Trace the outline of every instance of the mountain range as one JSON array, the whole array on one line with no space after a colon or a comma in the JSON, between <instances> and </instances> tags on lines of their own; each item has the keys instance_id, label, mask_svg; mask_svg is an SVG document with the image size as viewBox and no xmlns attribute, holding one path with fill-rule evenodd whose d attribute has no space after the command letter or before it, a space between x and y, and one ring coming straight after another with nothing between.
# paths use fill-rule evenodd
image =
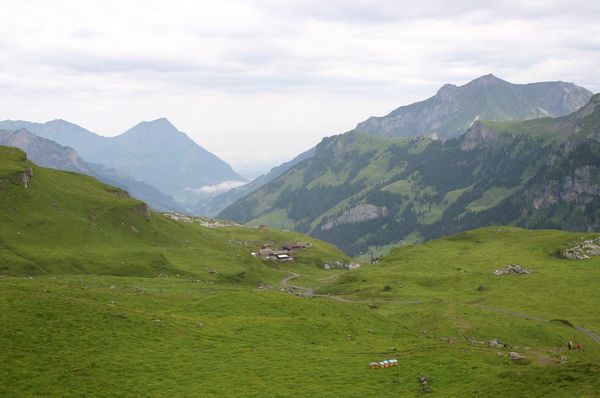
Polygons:
<instances>
[{"instance_id":1,"label":"mountain range","mask_svg":"<svg viewBox=\"0 0 600 398\"><path fill-rule=\"evenodd\" d=\"M39 137L54 141L61 146L69 147L75 153L65 156L65 149L42 144L31 158L46 166L85 173L130 191L133 195L146 201L155 209L177 209L195 214L214 215L221 213L223 217L247 218L232 214L231 209L239 206L238 202L285 174L291 169L313 157L317 151L312 148L249 183L226 163L194 142L165 118L147 122L142 122L117 137L104 137L62 119L41 123L7 120L0 123L0 129L11 131L26 129ZM588 101L591 95L589 91L572 83L546 82L520 85L507 82L492 75L486 75L462 86L446 84L432 97L424 101L399 108L383 118L371 118L359 124L355 130L386 137L426 135L433 139L446 140L464 131L478 120L514 120L529 119L544 115L559 116L572 112ZM68 161L61 166L52 164L53 157ZM57 153L42 153L39 148L52 149ZM30 146L21 148L30 151L34 148Z\"/></svg>"},{"instance_id":2,"label":"mountain range","mask_svg":"<svg viewBox=\"0 0 600 398\"><path fill-rule=\"evenodd\" d=\"M95 177L99 180L108 184L114 185L127 191L133 196L150 204L154 209L164 211L182 210L172 197L162 193L152 186L131 177L115 169L106 167L100 164L92 164L84 161L74 149L62 146L53 141L38 136L24 129L14 131L0 130L0 145L4 145L18 148L26 152L30 160L40 166L61 170L70 171Z\"/></svg>"},{"instance_id":3,"label":"mountain range","mask_svg":"<svg viewBox=\"0 0 600 398\"><path fill-rule=\"evenodd\" d=\"M355 130L344 134L324 139L317 147L314 156L298 164L276 179L225 209L219 216L236 221L255 225L264 224L306 232L336 244L350 254L357 254L393 243L418 241L484 225L512 224L534 228L557 228L573 230L591 230L600 228L600 98L597 94L581 109L569 115L556 118L548 117L526 121L475 121L463 135L444 141L428 137L383 137Z\"/></svg>"},{"instance_id":4,"label":"mountain range","mask_svg":"<svg viewBox=\"0 0 600 398\"><path fill-rule=\"evenodd\" d=\"M118 171L145 183L172 197L181 204L194 204L199 201L209 200L214 195L209 187L234 181L237 185L248 181L236 173L228 164L197 144L184 133L176 129L168 120L163 118L148 122L142 122L117 137L105 137L91 132L81 127L63 120L56 120L44 123L34 123L23 121L0 121L0 129L9 130L25 129L41 137L72 148L87 162L100 164Z\"/></svg>"},{"instance_id":5,"label":"mountain range","mask_svg":"<svg viewBox=\"0 0 600 398\"><path fill-rule=\"evenodd\" d=\"M0 134L0 396L181 396L224 397L301 396L340 397L390 396L491 397L593 397L600 389L600 319L597 314L600 273L600 233L600 189L600 94L595 94L583 106L568 115L519 121L476 120L456 138L380 136L355 130L329 138L247 186L220 196L222 201L245 195L223 212L250 224L271 224L309 232L314 236L262 226L256 228L204 217L156 212L124 190L97 180L115 175L127 183L146 184L107 166L92 163L74 150L14 125ZM164 153L139 142L135 157L101 155L137 170L129 161L154 162L138 154L178 156L167 148L172 141L187 142L163 121L155 122L158 139L144 123L132 136L164 145ZM104 146L105 141L58 121L57 134ZM371 252L371 263L351 258L316 235L337 243L349 254ZM557 228L591 232L521 229L513 224L536 228ZM428 242L393 247L403 240ZM99 147L82 149L87 156Z\"/></svg>"}]
</instances>

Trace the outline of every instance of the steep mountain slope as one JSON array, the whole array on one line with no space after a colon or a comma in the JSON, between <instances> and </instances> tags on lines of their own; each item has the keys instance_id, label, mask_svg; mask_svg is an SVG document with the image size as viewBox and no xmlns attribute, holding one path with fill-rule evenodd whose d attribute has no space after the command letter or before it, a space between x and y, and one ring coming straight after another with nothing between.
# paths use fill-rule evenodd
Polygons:
<instances>
[{"instance_id":1,"label":"steep mountain slope","mask_svg":"<svg viewBox=\"0 0 600 398\"><path fill-rule=\"evenodd\" d=\"M252 224L265 224L303 231L336 244L349 253L356 254L371 248L405 240L412 241L431 238L463 230L491 224L512 224L534 228L557 228L573 230L594 230L600 227L600 95L594 95L588 104L573 114L559 118L546 118L520 122L477 122L461 137L444 142L423 138L387 138L354 131L326 139L317 146L315 156L299 164L277 179L222 211L221 217Z\"/></svg>"},{"instance_id":2,"label":"steep mountain slope","mask_svg":"<svg viewBox=\"0 0 600 398\"><path fill-rule=\"evenodd\" d=\"M229 165L197 144L184 133L179 131L166 119L158 119L153 121L140 123L121 135L114 137L104 137L90 132L74 124L61 120L57 120L41 124L19 121L8 121L0 122L0 129L12 130L20 128L24 128L39 136L73 148L88 162L101 164L119 171L155 187L159 190L173 197L179 202L187 202L194 203L199 200L209 200L213 195L205 193L201 188L231 181L246 182L244 178L235 173Z\"/></svg>"},{"instance_id":3,"label":"steep mountain slope","mask_svg":"<svg viewBox=\"0 0 600 398\"><path fill-rule=\"evenodd\" d=\"M0 145L16 147L26 152L29 159L39 166L80 173L95 177L101 181L116 186L125 190L135 197L146 202L155 210L179 210L179 207L172 197L164 194L151 186L126 175L116 170L97 164L86 163L72 148L62 146L52 141L35 135L24 129L13 131L0 130Z\"/></svg>"},{"instance_id":4,"label":"steep mountain slope","mask_svg":"<svg viewBox=\"0 0 600 398\"><path fill-rule=\"evenodd\" d=\"M243 197L267 184L286 172L293 167L301 162L314 156L315 149L314 147L297 156L293 159L278 166L273 168L267 173L240 187L235 188L218 195L207 203L201 202L194 211L199 214L216 215L227 207Z\"/></svg>"},{"instance_id":5,"label":"steep mountain slope","mask_svg":"<svg viewBox=\"0 0 600 398\"><path fill-rule=\"evenodd\" d=\"M145 203L130 197L122 190L99 182L93 178L79 174L39 167L27 160L24 153L16 148L0 146L0 275L82 274L143 276L170 275L201 275L206 279L225 283L234 282L253 286L259 281L278 281L282 274L277 264L266 263L261 259L250 256L250 251L260 249L260 244L271 241L274 245L307 240L312 244L311 249L297 255L295 265L300 269L316 269L319 261L348 260L338 249L330 245L297 233L234 226L218 228L211 228L195 223L181 223L151 212Z\"/></svg>"},{"instance_id":6,"label":"steep mountain slope","mask_svg":"<svg viewBox=\"0 0 600 398\"><path fill-rule=\"evenodd\" d=\"M424 101L401 107L382 117L372 117L357 125L356 130L384 136L415 136L435 133L439 138L446 139L461 135L475 120L524 120L545 117L554 117L566 115L580 108L588 102L593 93L572 83L556 82L545 82L525 84L512 84L490 74L476 79L462 86L447 84L440 88L436 95Z\"/></svg>"}]
</instances>

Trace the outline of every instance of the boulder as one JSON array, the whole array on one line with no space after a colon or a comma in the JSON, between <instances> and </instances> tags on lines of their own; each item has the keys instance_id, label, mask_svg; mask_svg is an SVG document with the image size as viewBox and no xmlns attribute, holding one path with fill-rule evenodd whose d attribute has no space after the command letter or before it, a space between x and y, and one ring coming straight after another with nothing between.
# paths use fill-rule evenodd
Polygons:
<instances>
[{"instance_id":1,"label":"boulder","mask_svg":"<svg viewBox=\"0 0 600 398\"><path fill-rule=\"evenodd\" d=\"M499 276L503 275L518 274L528 274L531 272L530 271L517 264L509 264L502 269L498 269L493 272L493 274Z\"/></svg>"},{"instance_id":2,"label":"boulder","mask_svg":"<svg viewBox=\"0 0 600 398\"><path fill-rule=\"evenodd\" d=\"M598 237L593 239L585 240L578 244L565 249L561 251L561 257L568 259L574 259L578 260L587 259L591 258L591 257L600 255L600 237Z\"/></svg>"},{"instance_id":3,"label":"boulder","mask_svg":"<svg viewBox=\"0 0 600 398\"><path fill-rule=\"evenodd\" d=\"M525 360L528 358L525 356L517 352L509 352L509 358L514 361L520 361Z\"/></svg>"}]
</instances>

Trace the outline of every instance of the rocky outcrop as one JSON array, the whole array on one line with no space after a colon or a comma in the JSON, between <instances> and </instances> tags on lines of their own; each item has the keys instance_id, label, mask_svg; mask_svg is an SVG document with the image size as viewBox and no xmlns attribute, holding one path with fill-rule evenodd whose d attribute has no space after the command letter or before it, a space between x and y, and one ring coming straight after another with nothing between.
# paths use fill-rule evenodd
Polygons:
<instances>
[{"instance_id":1,"label":"rocky outcrop","mask_svg":"<svg viewBox=\"0 0 600 398\"><path fill-rule=\"evenodd\" d=\"M518 362L527 360L527 357L524 355L517 352L509 352L509 358L513 361Z\"/></svg>"},{"instance_id":2,"label":"rocky outcrop","mask_svg":"<svg viewBox=\"0 0 600 398\"><path fill-rule=\"evenodd\" d=\"M526 269L516 264L510 264L508 265L502 269L498 269L493 272L494 275L499 276L503 275L520 274L530 274L529 270Z\"/></svg>"},{"instance_id":3,"label":"rocky outcrop","mask_svg":"<svg viewBox=\"0 0 600 398\"><path fill-rule=\"evenodd\" d=\"M483 145L494 144L498 142L500 138L495 132L488 128L481 122L475 121L473 125L465 134L462 141L460 148L464 151L470 151L479 147Z\"/></svg>"},{"instance_id":4,"label":"rocky outcrop","mask_svg":"<svg viewBox=\"0 0 600 398\"><path fill-rule=\"evenodd\" d=\"M359 223L379 218L388 217L389 212L386 206L380 207L370 204L362 204L345 211L338 217L332 220L330 220L321 226L321 230L328 230L337 225Z\"/></svg>"},{"instance_id":5,"label":"rocky outcrop","mask_svg":"<svg viewBox=\"0 0 600 398\"><path fill-rule=\"evenodd\" d=\"M146 221L150 221L151 215L151 211L149 207L146 203L143 203L138 205L133 208L134 212L143 216Z\"/></svg>"},{"instance_id":6,"label":"rocky outcrop","mask_svg":"<svg viewBox=\"0 0 600 398\"><path fill-rule=\"evenodd\" d=\"M327 270L336 269L341 269L352 270L360 268L361 265L358 263L344 263L340 261L336 260L336 261L325 263L322 265L323 269Z\"/></svg>"},{"instance_id":7,"label":"rocky outcrop","mask_svg":"<svg viewBox=\"0 0 600 398\"><path fill-rule=\"evenodd\" d=\"M33 171L32 168L27 168L26 170L21 173L20 174L20 179L23 184L25 189L26 189L29 187L30 179L33 175Z\"/></svg>"},{"instance_id":8,"label":"rocky outcrop","mask_svg":"<svg viewBox=\"0 0 600 398\"><path fill-rule=\"evenodd\" d=\"M596 237L598 238L586 240L574 246L572 246L561 251L560 255L564 258L569 259L588 259L594 256L600 256L600 237Z\"/></svg>"}]
</instances>

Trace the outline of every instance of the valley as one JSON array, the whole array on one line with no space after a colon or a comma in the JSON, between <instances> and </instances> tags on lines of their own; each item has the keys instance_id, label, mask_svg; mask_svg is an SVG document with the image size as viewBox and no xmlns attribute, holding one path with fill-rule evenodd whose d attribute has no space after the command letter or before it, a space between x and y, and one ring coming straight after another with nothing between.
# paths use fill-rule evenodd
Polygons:
<instances>
[{"instance_id":1,"label":"valley","mask_svg":"<svg viewBox=\"0 0 600 398\"><path fill-rule=\"evenodd\" d=\"M585 259L564 259L560 253L599 236L595 234L496 226L469 231L419 244L395 248L376 264L365 263L355 270L323 269L324 262L352 261L334 246L296 232L228 224L192 222L155 213L120 190L79 174L41 168L29 162L21 150L0 146L0 325L0 393L4 396L174 396L340 396L357 397L377 395L415 396L425 391L421 378L428 379L427 392L443 397L518 395L525 391L530 396L592 396L600 389L597 303L600 255ZM312 247L296 253L294 262L281 262L250 256L266 241L276 246L307 241ZM530 274L494 276L494 270L518 263ZM397 358L399 365L388 369L368 369L369 362ZM568 351L566 342L573 341L584 348ZM21 177L29 168L31 174L26 188Z\"/></svg>"},{"instance_id":2,"label":"valley","mask_svg":"<svg viewBox=\"0 0 600 398\"><path fill-rule=\"evenodd\" d=\"M139 397L260 398L600 398L600 2L591 0L472 2L374 0L192 1L0 0L0 383L0 398L135 398Z\"/></svg>"}]
</instances>

